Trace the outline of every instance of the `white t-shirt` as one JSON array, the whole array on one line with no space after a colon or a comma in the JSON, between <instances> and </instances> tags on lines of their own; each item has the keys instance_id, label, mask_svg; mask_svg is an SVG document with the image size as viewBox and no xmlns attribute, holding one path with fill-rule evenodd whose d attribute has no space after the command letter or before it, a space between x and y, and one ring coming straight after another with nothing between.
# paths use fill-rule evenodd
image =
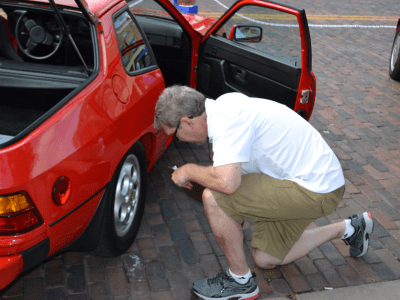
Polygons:
<instances>
[{"instance_id":1,"label":"white t-shirt","mask_svg":"<svg viewBox=\"0 0 400 300\"><path fill-rule=\"evenodd\" d=\"M234 163L241 163L242 175L252 173L263 173L277 179L293 181L313 192L326 193L336 190L345 184L342 168L334 153L314 127L291 109L274 101L256 98L251 98L239 93L229 93L223 95L216 100L206 99L205 106L207 117L208 135L213 145L213 166L219 166Z\"/></svg>"}]
</instances>

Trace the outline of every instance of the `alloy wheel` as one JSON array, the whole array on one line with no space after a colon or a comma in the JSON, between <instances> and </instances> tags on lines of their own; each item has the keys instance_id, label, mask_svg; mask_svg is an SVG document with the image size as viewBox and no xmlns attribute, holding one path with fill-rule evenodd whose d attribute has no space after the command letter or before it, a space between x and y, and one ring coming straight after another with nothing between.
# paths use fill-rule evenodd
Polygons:
<instances>
[{"instance_id":1,"label":"alloy wheel","mask_svg":"<svg viewBox=\"0 0 400 300\"><path fill-rule=\"evenodd\" d=\"M123 163L119 176L115 192L114 213L114 221L116 234L121 237L122 237L128 232L132 225L137 209L140 195L141 179L140 165L138 159L134 154L130 154Z\"/></svg>"}]
</instances>

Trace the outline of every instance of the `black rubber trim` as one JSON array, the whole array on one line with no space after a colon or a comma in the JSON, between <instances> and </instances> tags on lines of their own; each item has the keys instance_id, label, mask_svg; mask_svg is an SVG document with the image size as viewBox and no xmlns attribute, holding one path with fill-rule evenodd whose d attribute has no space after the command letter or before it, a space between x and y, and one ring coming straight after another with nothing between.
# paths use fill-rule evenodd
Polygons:
<instances>
[{"instance_id":1,"label":"black rubber trim","mask_svg":"<svg viewBox=\"0 0 400 300\"><path fill-rule=\"evenodd\" d=\"M95 213L94 213L92 218L89 223L79 237L70 244L60 251L62 252L69 251L89 251L93 250L97 247L100 234L101 222L102 224L107 198L106 200L107 189L101 199ZM109 184L107 184L106 187L107 188Z\"/></svg>"},{"instance_id":2,"label":"black rubber trim","mask_svg":"<svg viewBox=\"0 0 400 300\"><path fill-rule=\"evenodd\" d=\"M33 68L34 64L29 64L30 69L27 67L23 70L25 64L28 65L28 63L23 63L11 61L0 61L0 87L15 88L23 87L24 88L49 89L63 89L67 88L74 89L78 87L89 78L87 74L80 72L78 68L57 68L59 66L50 66L54 68L51 72L46 70L45 73L41 70L42 66L38 67L36 72ZM55 72L59 69L61 72Z\"/></svg>"},{"instance_id":3,"label":"black rubber trim","mask_svg":"<svg viewBox=\"0 0 400 300\"><path fill-rule=\"evenodd\" d=\"M50 228L51 227L55 225L74 212L80 208L92 199L107 187L108 183L104 186L90 197L79 205L69 212L54 222L50 224Z\"/></svg>"},{"instance_id":4,"label":"black rubber trim","mask_svg":"<svg viewBox=\"0 0 400 300\"><path fill-rule=\"evenodd\" d=\"M34 246L20 253L22 255L24 267L23 268L23 272L30 270L30 269L43 261L47 256L50 250L50 240L51 239L47 238L42 241Z\"/></svg>"}]
</instances>

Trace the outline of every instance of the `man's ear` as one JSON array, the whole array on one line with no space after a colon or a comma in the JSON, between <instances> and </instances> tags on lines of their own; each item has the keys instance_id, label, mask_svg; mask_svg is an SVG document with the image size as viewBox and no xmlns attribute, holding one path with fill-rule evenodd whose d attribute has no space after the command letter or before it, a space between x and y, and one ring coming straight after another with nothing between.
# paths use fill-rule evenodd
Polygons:
<instances>
[{"instance_id":1,"label":"man's ear","mask_svg":"<svg viewBox=\"0 0 400 300\"><path fill-rule=\"evenodd\" d=\"M188 117L184 117L181 119L181 123L185 123L189 126L192 127L194 124L193 119L191 119Z\"/></svg>"}]
</instances>

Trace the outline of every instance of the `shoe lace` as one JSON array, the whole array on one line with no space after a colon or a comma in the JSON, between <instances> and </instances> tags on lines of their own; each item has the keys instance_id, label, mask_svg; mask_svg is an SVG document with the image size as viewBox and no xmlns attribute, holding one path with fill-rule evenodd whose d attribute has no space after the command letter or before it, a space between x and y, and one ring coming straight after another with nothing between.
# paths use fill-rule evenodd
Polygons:
<instances>
[{"instance_id":1,"label":"shoe lace","mask_svg":"<svg viewBox=\"0 0 400 300\"><path fill-rule=\"evenodd\" d=\"M225 280L232 281L232 279L227 275L225 271L222 270L221 269L215 277L208 278L207 282L208 284L209 285L218 283L224 286L224 282Z\"/></svg>"}]
</instances>

